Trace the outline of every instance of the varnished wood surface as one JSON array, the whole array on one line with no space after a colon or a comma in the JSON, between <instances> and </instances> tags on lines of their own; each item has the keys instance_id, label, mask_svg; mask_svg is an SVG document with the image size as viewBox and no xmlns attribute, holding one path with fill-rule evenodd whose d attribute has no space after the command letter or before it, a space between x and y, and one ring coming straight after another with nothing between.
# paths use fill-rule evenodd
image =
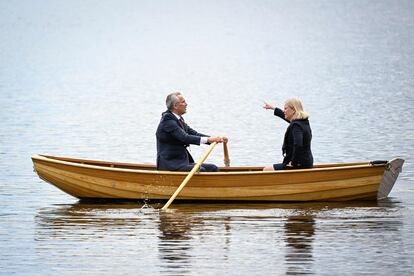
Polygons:
<instances>
[{"instance_id":1,"label":"varnished wood surface","mask_svg":"<svg viewBox=\"0 0 414 276\"><path fill-rule=\"evenodd\" d=\"M362 163L357 163L319 165L312 169L302 170L292 170L272 172L265 172L261 171L263 167L223 167L219 173L199 173L194 176L177 198L183 200L222 200L287 201L335 201L365 199L376 199L378 189L386 165L371 166L368 162ZM119 163L35 155L32 158L35 169L40 178L54 185L65 192L77 198L107 198L130 199L169 199L188 173L178 172L156 171L154 165Z\"/></svg>"}]
</instances>

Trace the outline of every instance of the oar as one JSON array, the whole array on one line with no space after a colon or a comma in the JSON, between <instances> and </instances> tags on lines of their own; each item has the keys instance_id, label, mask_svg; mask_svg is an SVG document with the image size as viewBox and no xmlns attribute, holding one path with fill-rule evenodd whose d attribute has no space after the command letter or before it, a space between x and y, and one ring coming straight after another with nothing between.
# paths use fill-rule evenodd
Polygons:
<instances>
[{"instance_id":1,"label":"oar","mask_svg":"<svg viewBox=\"0 0 414 276\"><path fill-rule=\"evenodd\" d=\"M229 167L230 165L230 161L228 151L227 143L223 143L224 159L224 163L226 167Z\"/></svg>"},{"instance_id":2,"label":"oar","mask_svg":"<svg viewBox=\"0 0 414 276\"><path fill-rule=\"evenodd\" d=\"M168 201L162 208L162 210L166 210L184 187L189 181L195 173L199 169L201 165L205 160L211 152L217 143L218 142L213 142L202 157L199 160L195 165L193 168L180 185L175 192Z\"/></svg>"}]
</instances>

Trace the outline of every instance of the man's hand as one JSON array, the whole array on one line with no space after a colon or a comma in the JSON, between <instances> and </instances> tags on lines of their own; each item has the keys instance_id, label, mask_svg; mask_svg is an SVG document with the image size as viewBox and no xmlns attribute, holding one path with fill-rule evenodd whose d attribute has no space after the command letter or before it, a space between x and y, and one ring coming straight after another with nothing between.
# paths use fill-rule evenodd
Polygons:
<instances>
[{"instance_id":1,"label":"man's hand","mask_svg":"<svg viewBox=\"0 0 414 276\"><path fill-rule=\"evenodd\" d=\"M220 143L224 143L222 142L226 143L228 142L228 138L227 137L223 137L217 136L215 137L208 137L208 142L211 143L215 142Z\"/></svg>"}]
</instances>

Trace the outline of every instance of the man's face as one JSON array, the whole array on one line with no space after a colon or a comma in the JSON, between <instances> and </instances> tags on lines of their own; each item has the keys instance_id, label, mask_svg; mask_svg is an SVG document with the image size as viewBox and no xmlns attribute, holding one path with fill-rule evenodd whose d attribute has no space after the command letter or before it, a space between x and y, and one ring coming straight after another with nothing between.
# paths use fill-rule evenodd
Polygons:
<instances>
[{"instance_id":1,"label":"man's face","mask_svg":"<svg viewBox=\"0 0 414 276\"><path fill-rule=\"evenodd\" d=\"M182 115L186 113L187 104L183 96L181 95L176 96L178 97L179 101L174 105L176 113L179 115Z\"/></svg>"}]
</instances>

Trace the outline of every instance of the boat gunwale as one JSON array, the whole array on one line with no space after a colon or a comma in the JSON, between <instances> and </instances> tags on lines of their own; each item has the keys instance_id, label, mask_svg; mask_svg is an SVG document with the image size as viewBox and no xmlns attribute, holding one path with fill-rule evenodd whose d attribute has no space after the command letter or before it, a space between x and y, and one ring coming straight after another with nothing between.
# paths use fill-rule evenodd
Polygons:
<instances>
[{"instance_id":1,"label":"boat gunwale","mask_svg":"<svg viewBox=\"0 0 414 276\"><path fill-rule=\"evenodd\" d=\"M104 161L80 159L73 159L73 161L54 159L57 158L65 158L63 157L48 156L39 154L30 156L34 164L36 160L59 164L76 167L99 170L108 171L130 173L135 173L148 174L186 176L189 172L159 171L155 169L153 170L132 169L101 166L99 165L83 164L80 162L95 162L105 164L114 164L128 166L136 165L140 166L141 164L123 163L108 162ZM341 164L320 164L326 167L322 167L307 169L286 170L272 171L242 171L200 172L196 175L215 176L234 175L262 175L283 174L300 173L319 172L337 170L360 169L374 167L385 167L386 164L373 165L368 162L359 162L355 163L344 163L341 167ZM235 168L260 168L256 167L242 166L244 167L232 167ZM144 166L151 168L155 165L149 165L142 164Z\"/></svg>"}]
</instances>

